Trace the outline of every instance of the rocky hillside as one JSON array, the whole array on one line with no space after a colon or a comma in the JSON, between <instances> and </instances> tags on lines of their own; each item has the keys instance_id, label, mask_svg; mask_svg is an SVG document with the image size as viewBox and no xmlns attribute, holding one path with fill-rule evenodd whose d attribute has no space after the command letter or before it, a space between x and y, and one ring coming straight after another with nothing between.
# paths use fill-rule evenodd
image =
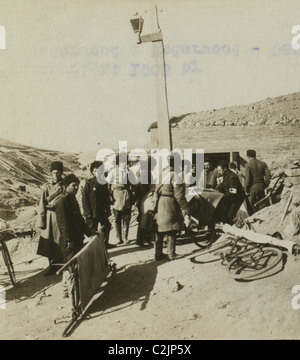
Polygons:
<instances>
[{"instance_id":1,"label":"rocky hillside","mask_svg":"<svg viewBox=\"0 0 300 360\"><path fill-rule=\"evenodd\" d=\"M77 157L75 154L63 153L56 151L47 150L21 145L0 138L0 191L1 195L0 204L0 218L6 221L15 219L17 215L17 210L25 206L36 205L40 197L41 192L40 188L49 178L50 174L49 170L51 161L58 160L63 161L66 172L73 171L78 169Z\"/></svg>"},{"instance_id":2,"label":"rocky hillside","mask_svg":"<svg viewBox=\"0 0 300 360\"><path fill-rule=\"evenodd\" d=\"M258 102L252 103L246 105L234 106L187 114L171 118L171 126L174 128L192 128L202 126L250 126L275 125L300 124L300 92L267 99ZM157 127L157 123L153 123L149 130Z\"/></svg>"}]
</instances>

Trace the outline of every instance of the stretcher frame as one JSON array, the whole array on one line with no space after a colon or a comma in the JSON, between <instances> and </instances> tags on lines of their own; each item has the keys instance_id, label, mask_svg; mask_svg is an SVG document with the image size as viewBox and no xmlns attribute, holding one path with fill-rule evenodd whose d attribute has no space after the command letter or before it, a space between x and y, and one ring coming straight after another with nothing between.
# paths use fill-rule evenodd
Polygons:
<instances>
[{"instance_id":1,"label":"stretcher frame","mask_svg":"<svg viewBox=\"0 0 300 360\"><path fill-rule=\"evenodd\" d=\"M77 253L55 273L59 275L63 273L63 271L68 270L72 279L72 285L69 291L69 295L71 298L72 307L71 308L71 318L72 319L68 320L68 314L62 318L53 320L56 325L63 322L69 322L67 326L64 330L62 334L63 337L67 337L72 333L74 329L84 317L89 307L93 300L93 297L84 309L82 308L81 303L79 287L79 268L77 263L78 253ZM115 263L111 262L109 258L107 250L105 250L105 257L108 264L107 272L105 278L107 279L110 273L114 271L116 267ZM99 289L100 288L104 281L99 285ZM84 251L84 248L79 251Z\"/></svg>"}]
</instances>

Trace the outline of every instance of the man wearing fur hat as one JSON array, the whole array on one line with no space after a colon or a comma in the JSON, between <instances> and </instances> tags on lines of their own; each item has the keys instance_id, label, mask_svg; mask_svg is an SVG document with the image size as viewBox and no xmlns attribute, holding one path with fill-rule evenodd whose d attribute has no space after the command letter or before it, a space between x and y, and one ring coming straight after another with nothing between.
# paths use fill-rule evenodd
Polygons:
<instances>
[{"instance_id":1,"label":"man wearing fur hat","mask_svg":"<svg viewBox=\"0 0 300 360\"><path fill-rule=\"evenodd\" d=\"M69 174L63 180L63 193L55 200L55 208L57 219L57 223L60 234L59 236L63 257L63 262L66 262L72 258L83 246L84 234L90 237L91 232L82 215L75 195L77 194L80 181L74 174Z\"/></svg>"},{"instance_id":2,"label":"man wearing fur hat","mask_svg":"<svg viewBox=\"0 0 300 360\"><path fill-rule=\"evenodd\" d=\"M62 251L63 261L65 263L71 259L74 255L80 251L83 246L84 235L91 236L91 231L81 214L79 206L76 197L80 180L73 174L69 174L63 180L63 193L55 200L55 208L57 219L57 224L59 231L59 239ZM67 270L63 272L63 289L64 297L68 297L72 282L72 276L70 276L69 271Z\"/></svg>"},{"instance_id":3,"label":"man wearing fur hat","mask_svg":"<svg viewBox=\"0 0 300 360\"><path fill-rule=\"evenodd\" d=\"M52 178L51 181L45 184L42 190L42 194L39 205L36 227L42 229L38 247L37 254L49 258L49 267L45 273L45 275L50 275L56 272L55 266L51 266L55 263L61 263L62 257L59 240L59 231L57 225L56 215L54 207L54 203L63 190L62 180L63 170L63 163L59 161L55 161L51 163L50 169Z\"/></svg>"},{"instance_id":4,"label":"man wearing fur hat","mask_svg":"<svg viewBox=\"0 0 300 360\"><path fill-rule=\"evenodd\" d=\"M262 161L256 159L256 150L247 150L248 163L245 166L245 182L244 184L246 192L249 197L249 201L252 206L258 201L264 197L265 195L264 191L268 184L271 178L271 174L266 163Z\"/></svg>"}]
</instances>

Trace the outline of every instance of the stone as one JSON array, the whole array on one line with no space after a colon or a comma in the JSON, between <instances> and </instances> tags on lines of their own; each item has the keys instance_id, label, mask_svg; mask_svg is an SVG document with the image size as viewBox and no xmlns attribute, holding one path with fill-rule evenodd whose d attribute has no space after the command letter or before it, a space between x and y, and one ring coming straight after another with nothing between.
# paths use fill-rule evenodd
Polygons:
<instances>
[{"instance_id":1,"label":"stone","mask_svg":"<svg viewBox=\"0 0 300 360\"><path fill-rule=\"evenodd\" d=\"M176 292L181 290L183 287L182 283L181 285L177 280L176 282L172 289L172 292Z\"/></svg>"},{"instance_id":2,"label":"stone","mask_svg":"<svg viewBox=\"0 0 300 360\"><path fill-rule=\"evenodd\" d=\"M296 168L289 168L285 170L285 174L289 177L300 177L300 167Z\"/></svg>"},{"instance_id":3,"label":"stone","mask_svg":"<svg viewBox=\"0 0 300 360\"><path fill-rule=\"evenodd\" d=\"M290 182L291 183L294 185L300 185L300 176L292 176L294 177L289 177L287 178Z\"/></svg>"},{"instance_id":4,"label":"stone","mask_svg":"<svg viewBox=\"0 0 300 360\"><path fill-rule=\"evenodd\" d=\"M297 235L300 231L300 208L296 208L292 213L292 219L294 227L294 234L292 235Z\"/></svg>"},{"instance_id":5,"label":"stone","mask_svg":"<svg viewBox=\"0 0 300 360\"><path fill-rule=\"evenodd\" d=\"M216 120L214 123L215 126L224 126L224 120Z\"/></svg>"}]
</instances>

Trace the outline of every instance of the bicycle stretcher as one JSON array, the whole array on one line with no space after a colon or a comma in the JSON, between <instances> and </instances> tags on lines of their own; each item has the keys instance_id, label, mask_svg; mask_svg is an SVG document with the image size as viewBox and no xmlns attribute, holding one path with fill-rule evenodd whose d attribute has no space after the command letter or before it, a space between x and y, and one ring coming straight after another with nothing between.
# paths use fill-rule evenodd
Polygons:
<instances>
[{"instance_id":1,"label":"bicycle stretcher","mask_svg":"<svg viewBox=\"0 0 300 360\"><path fill-rule=\"evenodd\" d=\"M69 294L72 302L71 319L68 325L62 335L67 336L75 323L81 319L89 306L94 295L98 291L110 272L113 268L113 264L110 263L104 243L104 235L101 229L99 233L89 238L89 240L87 244L61 268L57 272L58 275L65 271L69 271ZM57 324L62 321L57 320L53 321Z\"/></svg>"}]
</instances>

